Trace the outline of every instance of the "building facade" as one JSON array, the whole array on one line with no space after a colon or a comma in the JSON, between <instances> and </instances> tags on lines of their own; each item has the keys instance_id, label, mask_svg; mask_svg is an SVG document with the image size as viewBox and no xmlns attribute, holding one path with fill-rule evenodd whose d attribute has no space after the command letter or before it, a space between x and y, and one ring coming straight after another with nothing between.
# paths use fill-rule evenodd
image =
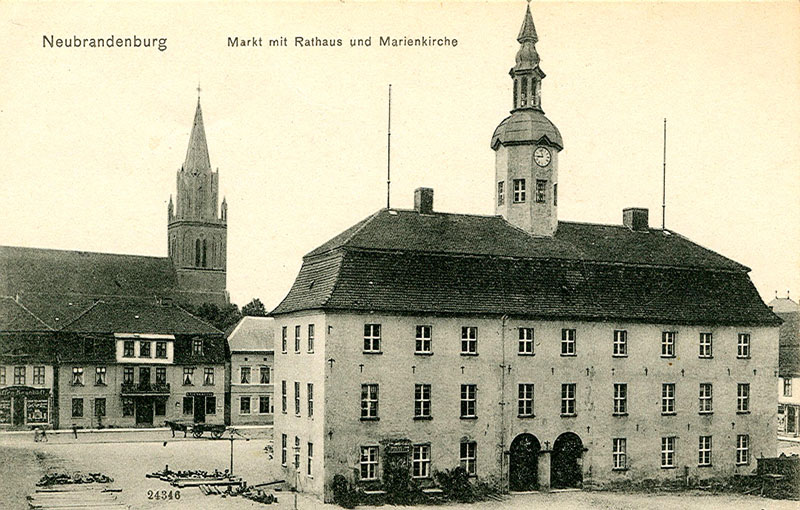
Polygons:
<instances>
[{"instance_id":1,"label":"building facade","mask_svg":"<svg viewBox=\"0 0 800 510\"><path fill-rule=\"evenodd\" d=\"M267 425L273 423L274 401L273 378L274 352L273 348L274 320L268 317L254 317L246 316L241 319L228 336L230 359L229 391L230 397L230 425Z\"/></svg>"},{"instance_id":2,"label":"building facade","mask_svg":"<svg viewBox=\"0 0 800 510\"><path fill-rule=\"evenodd\" d=\"M566 222L557 220L557 158L564 145L556 127L544 116L536 30L528 8L518 38L520 48L512 71L513 109L495 131L490 145L496 154L495 217L435 212L432 189L417 189L414 210L382 209L307 254L290 292L272 313L280 339L276 352L275 460L300 489L330 501L333 476L340 474L367 489L379 490L399 472L426 486L434 485L433 472L460 466L471 475L508 490L527 490L685 477L705 478L753 471L755 457L776 455L776 412L773 398L777 372L778 318L763 303L748 276L749 269L668 230L649 228L647 209L625 209L621 226Z\"/></svg>"},{"instance_id":3,"label":"building facade","mask_svg":"<svg viewBox=\"0 0 800 510\"><path fill-rule=\"evenodd\" d=\"M783 321L780 327L779 363L778 380L778 431L780 436L793 438L800 436L800 310L797 305L787 294L786 298L775 298L768 304L772 309Z\"/></svg>"}]
</instances>

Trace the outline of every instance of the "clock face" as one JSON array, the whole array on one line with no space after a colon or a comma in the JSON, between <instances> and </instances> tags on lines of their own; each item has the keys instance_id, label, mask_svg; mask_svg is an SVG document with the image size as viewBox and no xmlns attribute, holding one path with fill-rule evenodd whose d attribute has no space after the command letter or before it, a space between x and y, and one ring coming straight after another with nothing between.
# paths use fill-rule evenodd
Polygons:
<instances>
[{"instance_id":1,"label":"clock face","mask_svg":"<svg viewBox=\"0 0 800 510\"><path fill-rule=\"evenodd\" d=\"M538 147L534 153L534 159L535 163L541 167L545 167L550 163L551 159L551 155L549 150L545 147Z\"/></svg>"}]
</instances>

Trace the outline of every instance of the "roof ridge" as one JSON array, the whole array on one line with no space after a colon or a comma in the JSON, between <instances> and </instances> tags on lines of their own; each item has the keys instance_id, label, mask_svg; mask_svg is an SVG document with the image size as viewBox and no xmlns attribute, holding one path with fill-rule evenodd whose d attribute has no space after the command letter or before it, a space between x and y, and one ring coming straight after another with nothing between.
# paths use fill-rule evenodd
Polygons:
<instances>
[{"instance_id":1,"label":"roof ridge","mask_svg":"<svg viewBox=\"0 0 800 510\"><path fill-rule=\"evenodd\" d=\"M46 327L48 331L55 331L54 329L34 313L13 297L11 296L0 296L0 298L9 300L17 306L22 309L32 317Z\"/></svg>"},{"instance_id":2,"label":"roof ridge","mask_svg":"<svg viewBox=\"0 0 800 510\"><path fill-rule=\"evenodd\" d=\"M97 300L85 310L76 316L71 320L62 325L58 330L62 330L68 326L71 325L84 316L91 310L101 303L106 303L101 300Z\"/></svg>"},{"instance_id":3,"label":"roof ridge","mask_svg":"<svg viewBox=\"0 0 800 510\"><path fill-rule=\"evenodd\" d=\"M26 250L45 251L67 253L80 253L102 255L117 257L137 257L155 259L169 260L169 257L150 255L129 254L123 253L115 253L95 251L91 251L74 249L52 248L22 246L10 245L0 245L0 249L6 248Z\"/></svg>"}]
</instances>

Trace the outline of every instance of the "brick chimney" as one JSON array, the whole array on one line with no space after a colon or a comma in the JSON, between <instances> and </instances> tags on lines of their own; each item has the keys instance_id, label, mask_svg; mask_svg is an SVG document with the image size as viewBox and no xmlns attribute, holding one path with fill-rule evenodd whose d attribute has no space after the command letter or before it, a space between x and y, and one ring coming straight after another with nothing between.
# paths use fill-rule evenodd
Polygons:
<instances>
[{"instance_id":1,"label":"brick chimney","mask_svg":"<svg viewBox=\"0 0 800 510\"><path fill-rule=\"evenodd\" d=\"M627 208L623 210L623 225L634 231L647 231L649 227L648 218L648 209L644 208Z\"/></svg>"},{"instance_id":2,"label":"brick chimney","mask_svg":"<svg viewBox=\"0 0 800 510\"><path fill-rule=\"evenodd\" d=\"M433 214L433 200L434 190L431 188L420 187L415 190L414 195L414 209L421 214Z\"/></svg>"}]
</instances>

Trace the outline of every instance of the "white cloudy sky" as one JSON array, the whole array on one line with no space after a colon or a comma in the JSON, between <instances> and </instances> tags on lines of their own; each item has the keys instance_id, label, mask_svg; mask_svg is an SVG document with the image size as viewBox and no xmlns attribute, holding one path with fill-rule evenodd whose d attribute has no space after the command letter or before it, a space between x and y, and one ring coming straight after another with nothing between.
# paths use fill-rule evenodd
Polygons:
<instances>
[{"instance_id":1,"label":"white cloudy sky","mask_svg":"<svg viewBox=\"0 0 800 510\"><path fill-rule=\"evenodd\" d=\"M271 308L287 293L305 253L382 206L385 200L386 85L393 83L393 207L411 207L414 187L435 187L435 208L441 211L492 214L493 153L489 147L490 134L511 108L511 68L526 3L350 2L259 4L30 4L0 3L0 134L0 244L165 256L166 252L166 205L185 154L199 80L212 165L220 169L221 191L229 201L228 285L233 301L241 305L257 295ZM560 219L619 224L624 206L649 207L653 224L660 224L662 118L669 118L668 151L667 227L752 268L751 276L765 300L787 289L800 296L800 7L799 3L532 3L544 72L543 103L547 115L560 128L566 146L560 158ZM42 49L43 34L65 37L167 36L168 49ZM226 48L226 37L274 37L342 37L343 48ZM379 35L452 37L460 42L456 48L379 48L376 40ZM373 48L349 48L349 38L373 36Z\"/></svg>"}]
</instances>

